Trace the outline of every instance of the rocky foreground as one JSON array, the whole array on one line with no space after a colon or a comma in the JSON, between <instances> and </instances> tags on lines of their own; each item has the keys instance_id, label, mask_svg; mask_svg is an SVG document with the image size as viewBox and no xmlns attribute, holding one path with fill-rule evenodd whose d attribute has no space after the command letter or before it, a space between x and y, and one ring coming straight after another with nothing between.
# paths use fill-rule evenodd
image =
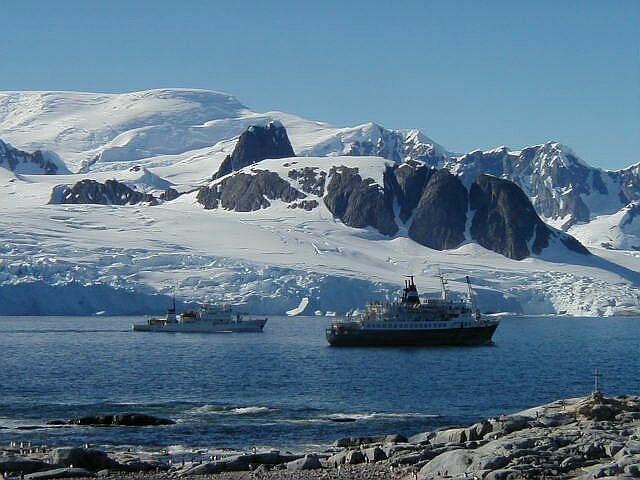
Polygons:
<instances>
[{"instance_id":1,"label":"rocky foreground","mask_svg":"<svg viewBox=\"0 0 640 480\"><path fill-rule=\"evenodd\" d=\"M336 441L332 450L326 452L302 455L269 451L186 462L128 452L109 453L94 449L65 447L50 450L40 447L11 446L0 449L0 470L6 478L23 478L30 480L78 477L100 477L110 479L211 478L220 479L333 479L342 478L365 479L457 479L470 478L500 480L544 478L562 479L615 478L640 478L640 398L627 396L611 398L595 394L589 397L561 400L514 414L488 419L470 426L422 433L409 438L398 435L344 438Z\"/></svg>"}]
</instances>

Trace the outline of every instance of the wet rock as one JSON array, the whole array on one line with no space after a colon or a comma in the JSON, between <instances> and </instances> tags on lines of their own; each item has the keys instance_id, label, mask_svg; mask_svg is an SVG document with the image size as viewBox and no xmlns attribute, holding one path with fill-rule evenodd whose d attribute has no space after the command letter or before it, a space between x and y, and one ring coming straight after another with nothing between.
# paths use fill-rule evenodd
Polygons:
<instances>
[{"instance_id":1,"label":"wet rock","mask_svg":"<svg viewBox=\"0 0 640 480\"><path fill-rule=\"evenodd\" d=\"M69 423L80 425L101 426L151 426L172 425L176 422L170 419L156 417L144 414L128 413L124 414L108 415L96 415L81 417L76 419L72 419Z\"/></svg>"}]
</instances>

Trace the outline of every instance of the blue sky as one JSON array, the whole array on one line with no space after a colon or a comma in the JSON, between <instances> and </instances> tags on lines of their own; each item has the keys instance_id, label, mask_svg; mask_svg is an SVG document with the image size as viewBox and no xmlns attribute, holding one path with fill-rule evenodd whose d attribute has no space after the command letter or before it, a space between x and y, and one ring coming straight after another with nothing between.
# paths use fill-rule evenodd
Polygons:
<instances>
[{"instance_id":1,"label":"blue sky","mask_svg":"<svg viewBox=\"0 0 640 480\"><path fill-rule=\"evenodd\" d=\"M2 7L0 90L69 90L117 92L172 86L205 88L229 92L255 111L280 110L344 126L371 121L393 128L418 128L449 149L461 152L504 145L516 148L553 139L569 145L587 162L606 168L620 168L640 160L640 1L407 1L403 2L207 1L100 2L3 0Z\"/></svg>"}]
</instances>

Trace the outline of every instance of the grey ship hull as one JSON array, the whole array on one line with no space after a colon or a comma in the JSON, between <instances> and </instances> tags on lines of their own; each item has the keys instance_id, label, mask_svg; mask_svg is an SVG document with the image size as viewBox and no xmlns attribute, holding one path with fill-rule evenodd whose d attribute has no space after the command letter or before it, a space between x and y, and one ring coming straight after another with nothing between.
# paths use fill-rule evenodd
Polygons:
<instances>
[{"instance_id":1,"label":"grey ship hull","mask_svg":"<svg viewBox=\"0 0 640 480\"><path fill-rule=\"evenodd\" d=\"M486 345L492 343L492 337L498 325L497 321L484 325L462 328L422 329L378 330L355 328L345 328L338 330L330 327L325 334L331 346L353 347L358 346L469 346Z\"/></svg>"},{"instance_id":2,"label":"grey ship hull","mask_svg":"<svg viewBox=\"0 0 640 480\"><path fill-rule=\"evenodd\" d=\"M268 319L245 319L237 322L223 322L197 321L185 323L147 324L134 324L132 328L135 331L154 332L177 333L227 333L250 332L262 332Z\"/></svg>"}]
</instances>

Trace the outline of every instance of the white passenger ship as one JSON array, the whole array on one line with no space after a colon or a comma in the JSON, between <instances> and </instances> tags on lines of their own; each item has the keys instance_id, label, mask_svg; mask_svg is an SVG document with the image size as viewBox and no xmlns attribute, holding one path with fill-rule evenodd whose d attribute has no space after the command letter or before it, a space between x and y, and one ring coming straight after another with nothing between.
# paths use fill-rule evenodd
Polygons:
<instances>
[{"instance_id":1,"label":"white passenger ship","mask_svg":"<svg viewBox=\"0 0 640 480\"><path fill-rule=\"evenodd\" d=\"M243 332L262 332L268 318L255 318L246 314L236 312L228 305L205 304L197 311L186 311L177 316L174 297L172 307L168 309L165 318L161 319L152 318L143 324L136 324L132 326L133 331L177 333L181 332L190 333L220 333Z\"/></svg>"}]
</instances>

